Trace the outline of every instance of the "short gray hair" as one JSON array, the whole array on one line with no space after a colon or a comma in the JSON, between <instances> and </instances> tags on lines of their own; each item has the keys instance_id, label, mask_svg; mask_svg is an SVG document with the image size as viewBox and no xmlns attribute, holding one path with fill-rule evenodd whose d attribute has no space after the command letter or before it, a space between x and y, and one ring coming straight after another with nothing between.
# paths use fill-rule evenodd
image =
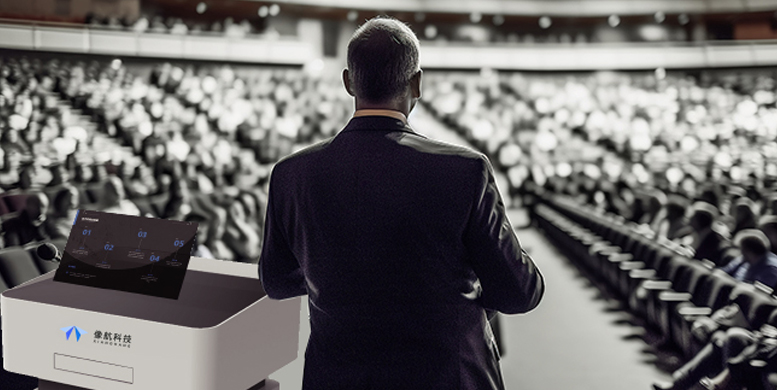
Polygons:
<instances>
[{"instance_id":1,"label":"short gray hair","mask_svg":"<svg viewBox=\"0 0 777 390\"><path fill-rule=\"evenodd\" d=\"M357 29L348 44L347 59L351 87L355 95L371 102L386 102L398 96L404 89L413 77L419 70L419 42L417 37L408 25L396 19L388 17L376 17L368 21Z\"/></svg>"}]
</instances>

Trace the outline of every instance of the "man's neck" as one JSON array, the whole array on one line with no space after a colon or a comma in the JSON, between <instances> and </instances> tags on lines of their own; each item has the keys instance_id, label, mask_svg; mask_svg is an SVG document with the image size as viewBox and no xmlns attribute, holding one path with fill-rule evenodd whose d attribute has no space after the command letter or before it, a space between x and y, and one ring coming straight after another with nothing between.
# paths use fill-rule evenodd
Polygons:
<instances>
[{"instance_id":1,"label":"man's neck","mask_svg":"<svg viewBox=\"0 0 777 390\"><path fill-rule=\"evenodd\" d=\"M356 98L355 105L355 110L386 110L397 111L401 113L406 117L408 116L411 109L411 105L404 99L397 99L389 102L381 103L375 103L367 102Z\"/></svg>"}]
</instances>

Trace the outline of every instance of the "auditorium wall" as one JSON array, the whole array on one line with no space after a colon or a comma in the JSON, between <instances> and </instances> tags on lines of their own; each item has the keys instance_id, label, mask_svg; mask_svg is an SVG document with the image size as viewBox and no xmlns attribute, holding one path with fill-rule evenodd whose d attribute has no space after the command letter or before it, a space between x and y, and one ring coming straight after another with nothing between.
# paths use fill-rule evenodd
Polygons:
<instances>
[{"instance_id":1,"label":"auditorium wall","mask_svg":"<svg viewBox=\"0 0 777 390\"><path fill-rule=\"evenodd\" d=\"M140 0L22 0L10 0L8 1L0 1L0 17L26 18L36 20L63 21L76 22L83 21L88 14L107 15L133 19L138 17L140 12Z\"/></svg>"}]
</instances>

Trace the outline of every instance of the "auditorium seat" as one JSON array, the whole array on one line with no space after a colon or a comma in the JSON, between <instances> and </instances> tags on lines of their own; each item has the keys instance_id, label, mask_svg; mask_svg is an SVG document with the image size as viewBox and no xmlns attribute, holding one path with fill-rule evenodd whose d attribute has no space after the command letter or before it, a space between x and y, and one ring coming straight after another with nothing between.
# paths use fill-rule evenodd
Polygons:
<instances>
[{"instance_id":1,"label":"auditorium seat","mask_svg":"<svg viewBox=\"0 0 777 390\"><path fill-rule=\"evenodd\" d=\"M4 200L5 199L0 199L0 216L6 215L6 214L10 213L10 211L7 205Z\"/></svg>"},{"instance_id":2,"label":"auditorium seat","mask_svg":"<svg viewBox=\"0 0 777 390\"><path fill-rule=\"evenodd\" d=\"M682 264L679 260L676 260L681 257L667 250L656 251L656 259L645 258L651 263L645 264L653 268L649 270L633 270L629 272L630 284L632 292L629 298L629 306L632 312L644 318L650 317L652 308L648 307L652 295L657 295L663 291L671 290L671 279L678 266Z\"/></svg>"},{"instance_id":3,"label":"auditorium seat","mask_svg":"<svg viewBox=\"0 0 777 390\"><path fill-rule=\"evenodd\" d=\"M748 300L749 306L746 305L741 307L750 325L750 330L756 330L758 329L767 322L771 313L777 309L777 298L771 295L771 288L763 288L756 284L753 292L752 293L752 299Z\"/></svg>"},{"instance_id":4,"label":"auditorium seat","mask_svg":"<svg viewBox=\"0 0 777 390\"><path fill-rule=\"evenodd\" d=\"M2 200L5 204L7 208L8 212L12 212L21 211L26 207L27 198L29 197L29 194L23 193L15 193L17 194L7 195L3 196Z\"/></svg>"},{"instance_id":5,"label":"auditorium seat","mask_svg":"<svg viewBox=\"0 0 777 390\"><path fill-rule=\"evenodd\" d=\"M659 329L661 326L661 309L660 297L663 292L683 292L674 289L682 289L691 267L689 259L680 255L676 255L671 257L664 267L659 268L656 274L658 283L648 283L644 286L647 291L645 306L646 308L646 318L649 324Z\"/></svg>"},{"instance_id":6,"label":"auditorium seat","mask_svg":"<svg viewBox=\"0 0 777 390\"><path fill-rule=\"evenodd\" d=\"M704 289L708 284L707 282L712 272L712 267L707 263L690 260L682 273L678 273L672 283L672 291L667 291L663 292L658 295L658 304L655 321L667 341L675 341L672 332L673 328L671 322L672 314L680 304L693 301L694 296L702 295Z\"/></svg>"},{"instance_id":7,"label":"auditorium seat","mask_svg":"<svg viewBox=\"0 0 777 390\"><path fill-rule=\"evenodd\" d=\"M740 283L720 269L714 269L711 273L701 291L691 301L678 304L670 314L670 322L675 343L684 353L686 357L693 357L703 345L691 335L691 328L694 321L703 316L708 316L730 302L732 290Z\"/></svg>"},{"instance_id":8,"label":"auditorium seat","mask_svg":"<svg viewBox=\"0 0 777 390\"><path fill-rule=\"evenodd\" d=\"M10 288L7 283L2 279L4 278L0 278L0 293Z\"/></svg>"},{"instance_id":9,"label":"auditorium seat","mask_svg":"<svg viewBox=\"0 0 777 390\"><path fill-rule=\"evenodd\" d=\"M6 248L0 250L0 274L8 287L14 287L40 275L40 273L28 251L19 246Z\"/></svg>"}]
</instances>

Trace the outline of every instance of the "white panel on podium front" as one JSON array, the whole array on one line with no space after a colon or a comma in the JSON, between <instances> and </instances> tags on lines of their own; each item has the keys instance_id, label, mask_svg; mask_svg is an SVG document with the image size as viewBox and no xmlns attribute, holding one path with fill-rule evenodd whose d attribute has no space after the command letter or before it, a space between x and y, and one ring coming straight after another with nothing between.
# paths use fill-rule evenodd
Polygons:
<instances>
[{"instance_id":1,"label":"white panel on podium front","mask_svg":"<svg viewBox=\"0 0 777 390\"><path fill-rule=\"evenodd\" d=\"M133 368L120 365L72 356L54 353L54 369L106 379L133 384L134 372Z\"/></svg>"}]
</instances>

